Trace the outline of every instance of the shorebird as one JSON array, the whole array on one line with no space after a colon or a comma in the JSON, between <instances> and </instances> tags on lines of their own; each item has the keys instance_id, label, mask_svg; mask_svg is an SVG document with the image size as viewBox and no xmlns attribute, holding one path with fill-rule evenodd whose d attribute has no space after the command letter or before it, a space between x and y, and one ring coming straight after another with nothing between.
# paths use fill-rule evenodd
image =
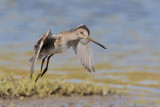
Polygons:
<instances>
[{"instance_id":1,"label":"shorebird","mask_svg":"<svg viewBox=\"0 0 160 107\"><path fill-rule=\"evenodd\" d=\"M48 69L49 61L51 57L55 54L61 53L67 50L72 46L79 59L84 67L90 72L95 72L93 55L91 42L93 42L98 45L105 49L107 49L106 47L94 40L89 36L90 34L90 32L86 25L82 24L68 31L65 31L60 33L56 35L53 35L50 30L44 33L38 40L34 46L34 48L35 52L33 57L31 57L29 61L32 62L30 73L30 78L32 78L32 75L34 71L34 68L36 61L41 59L42 57L41 69L35 81L35 82L41 77L45 74ZM44 62L47 57L47 63L45 68L42 73L42 71Z\"/></svg>"}]
</instances>

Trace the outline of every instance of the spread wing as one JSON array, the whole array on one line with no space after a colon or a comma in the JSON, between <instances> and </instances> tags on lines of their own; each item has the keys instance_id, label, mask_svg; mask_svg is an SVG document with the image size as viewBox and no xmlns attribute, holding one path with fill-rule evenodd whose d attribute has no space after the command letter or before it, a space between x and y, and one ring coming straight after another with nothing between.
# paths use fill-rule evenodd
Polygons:
<instances>
[{"instance_id":1,"label":"spread wing","mask_svg":"<svg viewBox=\"0 0 160 107\"><path fill-rule=\"evenodd\" d=\"M73 45L73 49L77 55L83 66L90 72L93 72L91 71L95 72L94 63L93 55L91 42L86 39L80 39L82 40L78 40L74 41L72 47Z\"/></svg>"},{"instance_id":2,"label":"spread wing","mask_svg":"<svg viewBox=\"0 0 160 107\"><path fill-rule=\"evenodd\" d=\"M33 58L32 59L32 63L30 73L30 78L32 78L32 75L34 71L34 66L36 62L39 55L41 49L45 40L46 40L47 36L48 36L52 35L50 30L46 32L43 34L44 35L40 37L34 47L35 52Z\"/></svg>"}]
</instances>

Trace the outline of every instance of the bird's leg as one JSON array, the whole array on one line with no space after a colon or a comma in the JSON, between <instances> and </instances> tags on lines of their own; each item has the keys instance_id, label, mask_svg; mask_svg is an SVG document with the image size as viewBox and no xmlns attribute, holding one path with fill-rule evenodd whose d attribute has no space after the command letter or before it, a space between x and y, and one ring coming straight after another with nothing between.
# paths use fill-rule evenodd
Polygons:
<instances>
[{"instance_id":1,"label":"bird's leg","mask_svg":"<svg viewBox=\"0 0 160 107\"><path fill-rule=\"evenodd\" d=\"M48 57L46 56L42 59L41 68L41 69L37 76L36 80L35 81L36 83L37 81L41 75L43 66L44 63L46 58Z\"/></svg>"},{"instance_id":2,"label":"bird's leg","mask_svg":"<svg viewBox=\"0 0 160 107\"><path fill-rule=\"evenodd\" d=\"M48 69L49 62L50 58L55 54L50 55L47 59L47 63L46 67L41 75L41 77L45 74Z\"/></svg>"},{"instance_id":3,"label":"bird's leg","mask_svg":"<svg viewBox=\"0 0 160 107\"><path fill-rule=\"evenodd\" d=\"M45 61L45 60L47 57L47 56L43 58L42 61L40 74L42 73L43 65Z\"/></svg>"}]
</instances>

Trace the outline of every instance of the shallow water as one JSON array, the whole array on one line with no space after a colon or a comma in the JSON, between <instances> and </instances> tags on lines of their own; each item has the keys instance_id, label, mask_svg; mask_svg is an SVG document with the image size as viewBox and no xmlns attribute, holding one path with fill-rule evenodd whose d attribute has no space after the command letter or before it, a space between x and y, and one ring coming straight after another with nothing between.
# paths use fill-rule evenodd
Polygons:
<instances>
[{"instance_id":1,"label":"shallow water","mask_svg":"<svg viewBox=\"0 0 160 107\"><path fill-rule=\"evenodd\" d=\"M27 60L33 55L33 46L38 37L42 35L46 31L50 29L55 34L65 30L68 30L81 24L86 24L90 29L92 37L104 45L109 49L104 50L100 47L93 44L94 55L95 59L96 73L89 74L82 66L71 49L64 53L52 57L47 75L43 77L48 78L53 80L62 78L70 80L72 82L79 82L82 80L90 80L99 83L109 84L112 87L120 88L124 87L130 90L129 93L133 94L153 96L155 95L160 96L160 58L160 52L159 48L160 44L160 14L158 10L160 10L160 0L103 0L99 1L87 0L76 1L70 0L69 1L37 0L30 2L23 0L0 0L0 48L0 68L6 72L12 72L18 78L24 76L29 78L30 63ZM40 61L36 66L36 75L40 68Z\"/></svg>"}]
</instances>

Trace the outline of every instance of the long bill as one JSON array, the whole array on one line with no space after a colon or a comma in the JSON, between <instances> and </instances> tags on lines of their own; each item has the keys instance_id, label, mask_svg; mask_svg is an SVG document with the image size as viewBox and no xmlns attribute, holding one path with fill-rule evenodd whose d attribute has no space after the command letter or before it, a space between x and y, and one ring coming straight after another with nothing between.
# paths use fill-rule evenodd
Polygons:
<instances>
[{"instance_id":1,"label":"long bill","mask_svg":"<svg viewBox=\"0 0 160 107\"><path fill-rule=\"evenodd\" d=\"M91 41L105 49L108 49L106 47L96 41L92 39L87 35L87 39Z\"/></svg>"}]
</instances>

